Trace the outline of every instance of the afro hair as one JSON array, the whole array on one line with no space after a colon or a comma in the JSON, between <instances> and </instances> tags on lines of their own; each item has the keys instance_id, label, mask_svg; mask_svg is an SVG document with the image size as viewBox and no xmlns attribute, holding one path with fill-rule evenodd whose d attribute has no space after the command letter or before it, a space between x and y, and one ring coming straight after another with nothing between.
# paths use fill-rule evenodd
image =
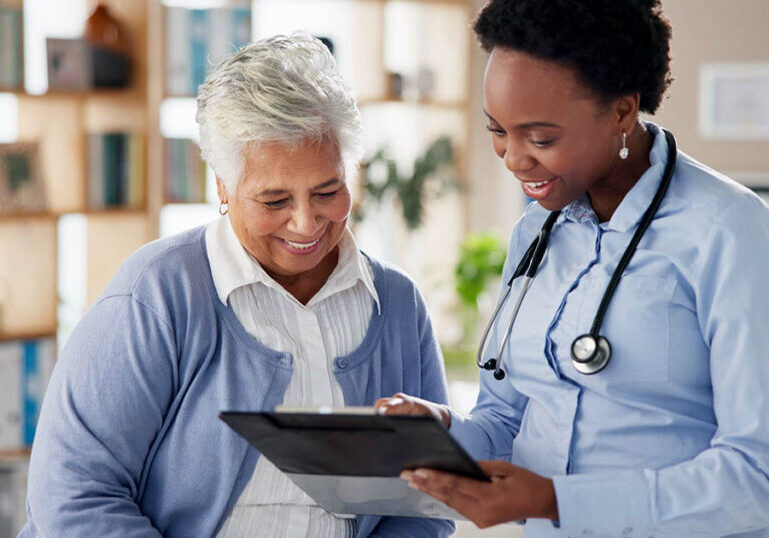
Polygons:
<instances>
[{"instance_id":1,"label":"afro hair","mask_svg":"<svg viewBox=\"0 0 769 538\"><path fill-rule=\"evenodd\" d=\"M519 51L572 68L577 72L584 84L607 102L615 98L635 93L640 93L640 110L652 114L656 111L666 90L672 81L670 73L670 41L672 33L671 25L661 12L660 0L490 0L479 14L474 24L474 30L483 48L488 52L497 47Z\"/></svg>"}]
</instances>

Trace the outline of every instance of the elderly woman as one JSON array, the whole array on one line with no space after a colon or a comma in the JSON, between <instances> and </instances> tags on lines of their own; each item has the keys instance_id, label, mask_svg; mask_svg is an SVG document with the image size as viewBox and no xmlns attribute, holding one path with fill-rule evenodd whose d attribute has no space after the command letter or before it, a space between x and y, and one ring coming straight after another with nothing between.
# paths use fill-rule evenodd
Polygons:
<instances>
[{"instance_id":1,"label":"elderly woman","mask_svg":"<svg viewBox=\"0 0 769 538\"><path fill-rule=\"evenodd\" d=\"M440 403L447 399L441 357L421 296L407 276L360 253L346 225L351 206L348 182L360 159L361 116L326 47L308 35L266 39L242 49L218 66L199 89L198 108L202 153L216 174L223 218L206 226L140 248L124 265L75 330L61 356L46 394L31 459L28 504L29 521L21 536L222 536L317 537L410 536L446 536L454 528L450 522L416 518L351 517L328 514L216 417L221 410L267 410L281 403L292 406L371 405L381 396L402 390Z\"/></svg>"}]
</instances>

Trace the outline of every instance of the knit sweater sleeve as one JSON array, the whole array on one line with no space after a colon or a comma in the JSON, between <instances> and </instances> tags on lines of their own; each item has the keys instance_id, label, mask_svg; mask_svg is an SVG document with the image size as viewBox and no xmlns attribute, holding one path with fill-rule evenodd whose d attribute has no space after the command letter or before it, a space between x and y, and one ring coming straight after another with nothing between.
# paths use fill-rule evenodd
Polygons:
<instances>
[{"instance_id":1,"label":"knit sweater sleeve","mask_svg":"<svg viewBox=\"0 0 769 538\"><path fill-rule=\"evenodd\" d=\"M42 408L30 464L27 510L29 523L20 536L74 536L157 537L161 534L141 511L138 503L145 462L154 440L162 426L178 375L174 335L171 326L148 307L130 295L119 295L104 298L91 309L72 334L56 365Z\"/></svg>"}]
</instances>

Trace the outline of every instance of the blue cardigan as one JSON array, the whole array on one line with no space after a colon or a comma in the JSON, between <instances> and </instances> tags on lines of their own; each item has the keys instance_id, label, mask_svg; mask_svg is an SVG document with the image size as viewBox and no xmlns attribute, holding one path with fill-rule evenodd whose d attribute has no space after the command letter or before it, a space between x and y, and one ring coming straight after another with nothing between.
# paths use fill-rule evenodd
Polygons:
<instances>
[{"instance_id":1,"label":"blue cardigan","mask_svg":"<svg viewBox=\"0 0 769 538\"><path fill-rule=\"evenodd\" d=\"M259 453L218 419L219 411L271 409L281 402L292 373L292 355L266 348L242 327L232 310L221 303L216 294L206 254L204 228L197 229L146 245L130 257L72 334L57 363L44 400L30 462L27 510L29 521L19 536L186 537L216 535L252 475ZM423 301L414 285L404 274L371 260L381 306L381 315L375 308L364 341L352 354L336 358L334 372L348 405L371 405L377 398L401 391L441 403L448 400L441 357ZM427 537L449 535L454 529L452 521L359 515L357 536Z\"/></svg>"}]
</instances>

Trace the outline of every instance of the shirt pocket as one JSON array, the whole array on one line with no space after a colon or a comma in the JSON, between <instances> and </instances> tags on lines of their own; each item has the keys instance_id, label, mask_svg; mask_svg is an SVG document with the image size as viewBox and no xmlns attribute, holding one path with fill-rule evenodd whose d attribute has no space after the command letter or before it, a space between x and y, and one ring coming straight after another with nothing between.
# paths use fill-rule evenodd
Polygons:
<instances>
[{"instance_id":1,"label":"shirt pocket","mask_svg":"<svg viewBox=\"0 0 769 538\"><path fill-rule=\"evenodd\" d=\"M631 274L622 277L610 302L599 333L608 340L612 351L610 360L605 369L597 374L609 380L637 382L665 381L669 378L670 352L670 320L673 296L676 285L675 279L649 275ZM588 333L608 284L608 277L605 282L592 286L588 298L583 302L579 317L579 326Z\"/></svg>"}]
</instances>

